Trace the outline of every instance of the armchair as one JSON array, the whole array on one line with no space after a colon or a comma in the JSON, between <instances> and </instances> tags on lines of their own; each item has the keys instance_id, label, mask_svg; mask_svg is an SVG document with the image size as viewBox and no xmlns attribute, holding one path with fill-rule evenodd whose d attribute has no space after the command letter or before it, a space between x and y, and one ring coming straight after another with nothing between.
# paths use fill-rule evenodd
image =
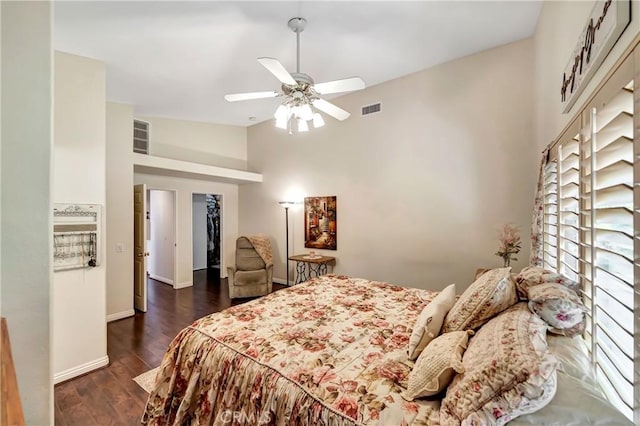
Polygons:
<instances>
[{"instance_id":1,"label":"armchair","mask_svg":"<svg viewBox=\"0 0 640 426\"><path fill-rule=\"evenodd\" d=\"M236 241L236 255L235 266L227 267L228 273L229 295L231 299L236 298L261 296L272 292L273 267L271 246L268 237L264 235L251 235L249 236L241 236Z\"/></svg>"}]
</instances>

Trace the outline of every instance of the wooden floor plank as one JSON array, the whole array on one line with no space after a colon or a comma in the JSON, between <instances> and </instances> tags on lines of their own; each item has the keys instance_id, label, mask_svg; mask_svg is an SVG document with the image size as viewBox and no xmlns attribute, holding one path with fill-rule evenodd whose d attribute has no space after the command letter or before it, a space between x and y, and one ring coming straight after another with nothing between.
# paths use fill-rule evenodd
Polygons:
<instances>
[{"instance_id":1,"label":"wooden floor plank","mask_svg":"<svg viewBox=\"0 0 640 426\"><path fill-rule=\"evenodd\" d=\"M138 312L132 317L112 322L107 325L107 341L110 364L104 368L55 386L54 395L55 403L54 412L56 426L115 425L138 425L149 395L133 381L133 377L159 365L166 349L171 341L180 330L199 318L213 312L217 312L230 306L245 302L250 299L229 300L226 279L220 280L218 270L194 271L194 287L175 290L170 286L152 279L148 279L148 313ZM281 285L274 284L274 291L285 287Z\"/></svg>"}]
</instances>

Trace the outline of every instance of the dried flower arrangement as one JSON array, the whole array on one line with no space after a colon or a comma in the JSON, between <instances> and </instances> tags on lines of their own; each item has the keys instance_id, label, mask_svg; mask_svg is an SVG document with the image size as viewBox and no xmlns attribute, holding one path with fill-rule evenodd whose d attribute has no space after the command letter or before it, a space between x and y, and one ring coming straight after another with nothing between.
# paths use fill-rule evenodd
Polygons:
<instances>
[{"instance_id":1,"label":"dried flower arrangement","mask_svg":"<svg viewBox=\"0 0 640 426\"><path fill-rule=\"evenodd\" d=\"M504 267L510 266L511 260L519 260L512 256L520 252L521 245L520 231L516 224L510 223L502 225L499 235L499 239L500 245L495 254L503 259L504 263Z\"/></svg>"}]
</instances>

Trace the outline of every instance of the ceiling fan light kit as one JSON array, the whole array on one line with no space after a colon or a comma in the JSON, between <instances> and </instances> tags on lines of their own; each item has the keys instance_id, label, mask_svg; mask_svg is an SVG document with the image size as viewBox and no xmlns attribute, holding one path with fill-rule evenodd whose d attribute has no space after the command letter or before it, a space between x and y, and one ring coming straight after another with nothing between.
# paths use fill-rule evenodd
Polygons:
<instances>
[{"instance_id":1,"label":"ceiling fan light kit","mask_svg":"<svg viewBox=\"0 0 640 426\"><path fill-rule=\"evenodd\" d=\"M278 97L284 97L284 101L276 110L274 115L276 127L285 130L292 134L292 121L297 121L297 132L308 132L310 121L315 129L325 125L322 115L318 112L314 112L313 107L341 121L349 117L350 113L319 97L322 95L359 90L365 88L365 82L359 77L354 77L316 84L310 76L300 72L300 33L305 29L306 19L299 17L294 17L288 21L288 26L296 35L296 72L290 74L277 59L265 57L258 58L258 62L274 75L281 83L281 92L269 91L231 94L225 95L225 99L230 102L245 100Z\"/></svg>"}]
</instances>

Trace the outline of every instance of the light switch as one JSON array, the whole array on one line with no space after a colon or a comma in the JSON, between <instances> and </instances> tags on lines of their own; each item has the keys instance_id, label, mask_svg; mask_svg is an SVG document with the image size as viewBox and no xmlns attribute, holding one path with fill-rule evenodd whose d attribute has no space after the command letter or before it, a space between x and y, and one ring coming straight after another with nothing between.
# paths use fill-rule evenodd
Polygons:
<instances>
[{"instance_id":1,"label":"light switch","mask_svg":"<svg viewBox=\"0 0 640 426\"><path fill-rule=\"evenodd\" d=\"M116 243L116 252L120 253L123 252L124 252L124 244L122 243Z\"/></svg>"}]
</instances>

